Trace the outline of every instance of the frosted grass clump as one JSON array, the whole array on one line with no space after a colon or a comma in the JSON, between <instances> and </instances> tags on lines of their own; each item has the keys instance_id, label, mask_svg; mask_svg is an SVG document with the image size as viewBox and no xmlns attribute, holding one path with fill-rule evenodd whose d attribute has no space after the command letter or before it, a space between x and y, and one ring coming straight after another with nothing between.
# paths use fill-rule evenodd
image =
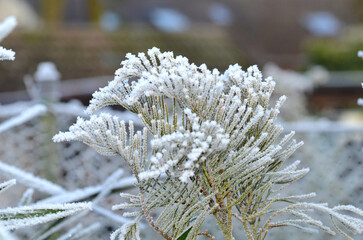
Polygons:
<instances>
[{"instance_id":1,"label":"frosted grass clump","mask_svg":"<svg viewBox=\"0 0 363 240\"><path fill-rule=\"evenodd\" d=\"M124 216L136 218L133 221L125 224L111 235L111 239L140 239L140 221L145 218L150 226L165 239L193 240L202 235L212 238L208 231L201 228L205 220L210 216L214 218L226 240L234 239L232 228L241 225L248 240L265 240L268 232L275 228L290 226L314 233L315 227L332 235L336 232L311 216L316 209L331 216L333 225L341 234L349 239L348 233L356 234L363 232L363 221L359 218L346 215L340 211L349 211L359 216L363 215L361 210L350 205L329 208L327 204L310 203L305 200L316 195L312 193L290 196L282 196L278 191L309 173L309 168L298 169L299 161L286 166L285 161L304 143L293 140L294 132L281 136L283 128L274 122L286 97L282 96L273 107L269 102L276 83L270 78L264 79L257 66L250 67L245 71L237 64L229 67L223 74L215 69L211 71L204 64L197 66L181 56L174 57L172 52L161 52L156 48L148 50L148 57L143 53L136 55L127 54L121 68L116 71L115 78L105 87L94 93L86 112L91 115L89 120L78 118L77 122L67 132L58 134L52 139L57 142L74 140L86 143L104 155L120 155L129 165L135 175L138 194L121 193L121 197L127 198L129 202L113 206L113 210L124 210ZM126 123L109 114L102 113L98 115L93 112L110 105L120 105L139 116L144 125L144 130L135 132L133 121ZM147 141L151 134L150 147Z\"/></svg>"}]
</instances>

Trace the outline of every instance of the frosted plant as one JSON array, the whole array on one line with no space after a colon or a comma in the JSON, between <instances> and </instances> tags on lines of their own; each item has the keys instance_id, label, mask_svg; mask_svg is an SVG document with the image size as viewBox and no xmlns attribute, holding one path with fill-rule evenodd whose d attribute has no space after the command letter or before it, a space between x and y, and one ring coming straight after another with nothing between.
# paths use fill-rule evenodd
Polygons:
<instances>
[{"instance_id":1,"label":"frosted plant","mask_svg":"<svg viewBox=\"0 0 363 240\"><path fill-rule=\"evenodd\" d=\"M143 53L126 55L127 59L121 63L122 67L116 71L114 80L105 87L94 93L87 111L91 116L89 120L81 118L65 133L60 132L52 139L57 142L74 140L83 142L105 155L119 155L127 162L135 175L138 194L121 193L121 197L129 199L129 203L124 203L114 206L113 210L130 210L123 215L136 218L133 221L125 224L111 235L111 239L140 239L140 221L144 218L154 230L165 239L196 239L202 235L213 238L210 234L201 227L207 217L213 217L227 240L236 239L232 232L233 226L241 225L248 240L265 240L269 231L274 228L289 226L297 227L305 231L315 231L311 227L323 230L331 234L335 232L311 216L315 209L329 214L337 231L349 239L347 232L362 233L363 223L361 219L343 214L342 211L349 211L363 217L363 211L350 205L329 208L327 204L308 203L306 199L313 197L315 193L304 194L295 196L281 196L278 191L307 174L309 169L298 169L299 161L283 167L285 161L304 143L293 140L294 131L280 138L283 128L274 122L286 97L282 96L273 107L268 104L275 85L271 77L264 79L257 66L251 66L244 72L238 64L229 67L223 74L215 69L211 72L204 64L197 66L181 56L174 57L172 52L161 52L156 48L148 50L148 57ZM135 131L133 122L126 123L115 116L103 113L96 115L94 112L108 105L120 105L138 115L144 125L143 131ZM150 147L147 138L151 136Z\"/></svg>"}]
</instances>

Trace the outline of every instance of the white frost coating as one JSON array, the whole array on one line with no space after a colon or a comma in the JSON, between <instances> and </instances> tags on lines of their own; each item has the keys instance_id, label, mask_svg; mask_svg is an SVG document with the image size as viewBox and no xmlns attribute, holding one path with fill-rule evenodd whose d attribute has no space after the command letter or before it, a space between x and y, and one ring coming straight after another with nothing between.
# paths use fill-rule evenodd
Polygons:
<instances>
[{"instance_id":1,"label":"white frost coating","mask_svg":"<svg viewBox=\"0 0 363 240\"><path fill-rule=\"evenodd\" d=\"M173 52L162 52L157 48L154 47L148 51L148 58L144 53L140 53L136 56L131 54L127 54L126 59L121 63L122 67L116 71L114 80L107 86L94 93L86 113L90 114L106 105L119 104L126 106L133 105L145 96L165 96L176 99L193 110L196 106L197 102L191 102L192 96L203 96L205 105L223 92L223 78L216 69L212 71L208 70L204 63L199 67L192 63L190 64L187 58L180 56L174 57ZM134 82L129 87L128 78L135 77L139 78L138 82Z\"/></svg>"},{"instance_id":2,"label":"white frost coating","mask_svg":"<svg viewBox=\"0 0 363 240\"><path fill-rule=\"evenodd\" d=\"M172 174L176 174L182 182L187 182L188 178L194 176L194 172L193 169L206 160L209 155L215 154L227 148L229 141L229 137L221 126L214 121L204 121L201 125L199 122L200 119L187 108L184 111L192 126L192 131L186 130L182 127L177 131L169 135L165 135L159 138L155 138L150 142L156 154L150 158L152 165L148 171L141 172L138 176L142 179L147 179L159 176L169 170L173 169Z\"/></svg>"},{"instance_id":3,"label":"white frost coating","mask_svg":"<svg viewBox=\"0 0 363 240\"><path fill-rule=\"evenodd\" d=\"M61 76L61 75L57 69L56 65L52 62L43 62L38 64L38 66L34 76L35 81L39 82L50 81L59 81Z\"/></svg>"},{"instance_id":4,"label":"white frost coating","mask_svg":"<svg viewBox=\"0 0 363 240\"><path fill-rule=\"evenodd\" d=\"M82 118L78 117L76 123L70 127L69 132L60 132L56 135L53 137L53 141L56 142L68 141L75 140L83 141L87 143L89 143L93 142L92 135L90 134L95 134L95 135L99 132L98 127L99 129L99 124L102 124L104 118L105 119L112 119L118 122L118 118L114 117L113 118L110 114L102 113L98 116L95 115L91 116L90 120L85 120Z\"/></svg>"},{"instance_id":5,"label":"white frost coating","mask_svg":"<svg viewBox=\"0 0 363 240\"><path fill-rule=\"evenodd\" d=\"M103 155L113 155L120 154L126 159L132 156L127 155L129 152L125 137L124 133L126 128L126 125L124 121L120 121L118 117L105 113L101 113L99 116L95 115L91 116L90 120L85 120L82 118L78 117L76 123L70 127L69 132L60 132L52 138L54 142L70 141L72 140L81 141L87 144ZM133 127L133 122L130 120L129 125Z\"/></svg>"},{"instance_id":6,"label":"white frost coating","mask_svg":"<svg viewBox=\"0 0 363 240\"><path fill-rule=\"evenodd\" d=\"M24 171L15 167L9 165L0 161L0 172L1 172L8 176L12 178L15 178L18 182L23 184L29 187L36 189L41 192L53 195L56 194L61 194L66 192L63 188L59 186L44 179L42 179Z\"/></svg>"},{"instance_id":7,"label":"white frost coating","mask_svg":"<svg viewBox=\"0 0 363 240\"><path fill-rule=\"evenodd\" d=\"M363 232L363 222L362 220L357 218L353 218L349 216L341 214L336 211L341 210L347 210L357 214L361 216L363 216L363 214L362 210L357 208L350 205L346 205L337 206L331 209L332 208L327 207L327 204L304 203L303 203L297 203L302 207L307 208L311 208L319 210L327 213L333 217L338 221L347 226L349 226L349 229L355 234L359 234Z\"/></svg>"},{"instance_id":8,"label":"white frost coating","mask_svg":"<svg viewBox=\"0 0 363 240\"><path fill-rule=\"evenodd\" d=\"M39 205L27 206L12 208L0 209L0 216L6 216L4 220L0 219L0 223L5 229L10 230L19 228L43 223L68 216L84 210L88 210L92 209L92 203L82 202L81 203L61 204L47 204ZM17 219L17 215L31 214L29 213L39 213L32 217L25 217L21 216Z\"/></svg>"},{"instance_id":9,"label":"white frost coating","mask_svg":"<svg viewBox=\"0 0 363 240\"><path fill-rule=\"evenodd\" d=\"M140 235L140 230L138 221L134 221L123 225L123 226L112 233L110 237L111 240L114 240L118 239L120 240L131 239L128 237L132 237L132 239L137 240L141 240ZM130 234L132 236L128 236L129 234L130 232L134 232L134 234Z\"/></svg>"},{"instance_id":10,"label":"white frost coating","mask_svg":"<svg viewBox=\"0 0 363 240\"><path fill-rule=\"evenodd\" d=\"M363 216L363 210L351 205L340 205L333 207L332 210L337 211L350 211L355 213L361 216ZM363 229L363 226L362 227Z\"/></svg>"},{"instance_id":11,"label":"white frost coating","mask_svg":"<svg viewBox=\"0 0 363 240\"><path fill-rule=\"evenodd\" d=\"M13 180L10 180L0 184L0 193L1 193L6 190L12 186L16 184L16 180L15 179L11 179Z\"/></svg>"},{"instance_id":12,"label":"white frost coating","mask_svg":"<svg viewBox=\"0 0 363 240\"><path fill-rule=\"evenodd\" d=\"M40 115L45 113L47 110L46 106L39 104L29 108L19 115L12 118L0 124L0 133L5 131L9 129L20 125Z\"/></svg>"},{"instance_id":13,"label":"white frost coating","mask_svg":"<svg viewBox=\"0 0 363 240\"><path fill-rule=\"evenodd\" d=\"M7 60L11 60L11 61L15 60L15 52L11 50L6 49L0 46L0 61Z\"/></svg>"}]
</instances>

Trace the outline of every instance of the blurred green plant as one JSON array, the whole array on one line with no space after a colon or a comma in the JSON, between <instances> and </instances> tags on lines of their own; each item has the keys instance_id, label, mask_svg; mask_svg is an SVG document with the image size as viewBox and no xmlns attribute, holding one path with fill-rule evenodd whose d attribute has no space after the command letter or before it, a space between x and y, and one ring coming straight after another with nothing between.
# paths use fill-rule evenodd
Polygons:
<instances>
[{"instance_id":1,"label":"blurred green plant","mask_svg":"<svg viewBox=\"0 0 363 240\"><path fill-rule=\"evenodd\" d=\"M325 67L329 70L336 71L341 71L362 70L361 61L357 59L356 54L358 50L363 49L363 44L362 31L359 27L355 27L348 30L338 38L327 38L311 39L307 41L304 47L308 60L308 65L312 66L315 65L320 65Z\"/></svg>"}]
</instances>

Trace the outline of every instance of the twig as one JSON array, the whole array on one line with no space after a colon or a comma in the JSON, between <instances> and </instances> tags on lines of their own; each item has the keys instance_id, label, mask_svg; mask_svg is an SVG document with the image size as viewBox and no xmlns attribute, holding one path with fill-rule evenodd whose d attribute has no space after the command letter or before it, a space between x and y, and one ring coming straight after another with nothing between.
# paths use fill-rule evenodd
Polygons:
<instances>
[{"instance_id":1,"label":"twig","mask_svg":"<svg viewBox=\"0 0 363 240\"><path fill-rule=\"evenodd\" d=\"M215 237L209 234L207 230L205 232L199 233L198 234L198 235L205 236L209 237L211 240L215 240Z\"/></svg>"}]
</instances>

